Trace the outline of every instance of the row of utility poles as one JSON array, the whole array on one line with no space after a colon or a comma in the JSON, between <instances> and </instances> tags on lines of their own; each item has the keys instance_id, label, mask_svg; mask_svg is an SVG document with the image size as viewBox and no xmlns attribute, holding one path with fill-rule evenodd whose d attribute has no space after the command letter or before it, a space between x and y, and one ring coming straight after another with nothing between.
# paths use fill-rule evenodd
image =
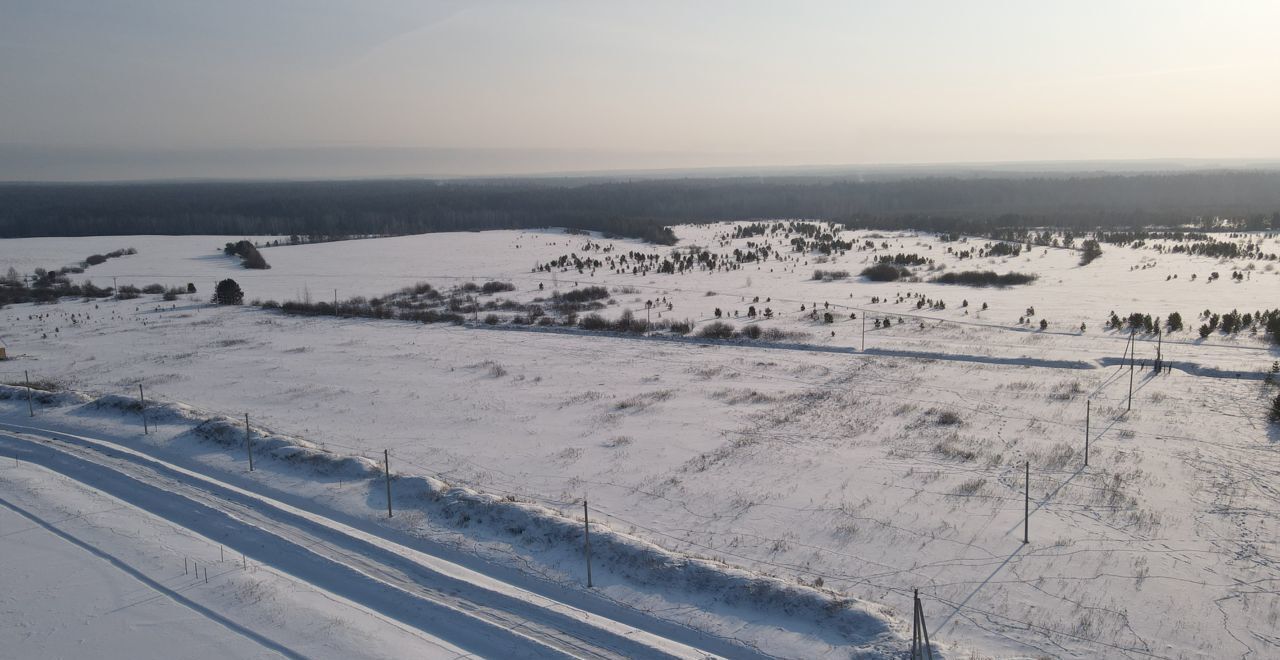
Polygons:
<instances>
[{"instance_id":1,"label":"row of utility poles","mask_svg":"<svg viewBox=\"0 0 1280 660\"><path fill-rule=\"evenodd\" d=\"M911 654L912 659L934 658L924 617L923 608L917 589L913 596L913 636ZM586 570L586 587L594 588L592 573L590 535L590 522L588 500L583 498L583 535ZM1030 490L1030 460L1024 462L1024 501L1023 544L1029 544ZM1126 354L1129 359L1129 384L1126 411L1131 411L1135 365L1135 330L1131 332L1126 348ZM388 519L393 517L393 503L390 470L389 449L384 449L384 478ZM1085 468L1089 465L1091 435L1091 399L1087 399L1083 458ZM254 471L253 444L249 415L245 412L244 419L245 446L250 472ZM146 413L146 401L143 385L139 384L139 408L145 434L149 434L150 426ZM35 416L29 374L24 370L24 378L27 385L29 415ZM1158 342L1155 369L1159 372L1163 365L1162 346ZM862 328L862 350L865 350L866 315L863 309Z\"/></svg>"}]
</instances>

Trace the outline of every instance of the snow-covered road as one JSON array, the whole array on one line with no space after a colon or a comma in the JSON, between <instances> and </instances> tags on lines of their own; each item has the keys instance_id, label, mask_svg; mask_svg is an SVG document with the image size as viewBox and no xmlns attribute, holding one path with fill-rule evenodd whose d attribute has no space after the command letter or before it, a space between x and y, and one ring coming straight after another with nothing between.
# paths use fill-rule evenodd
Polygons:
<instances>
[{"instance_id":1,"label":"snow-covered road","mask_svg":"<svg viewBox=\"0 0 1280 660\"><path fill-rule=\"evenodd\" d=\"M714 653L685 643L656 635L627 622L616 621L547 598L320 517L123 448L86 437L48 431L20 433L9 424L0 436L0 454L43 466L216 541L255 560L477 654L492 657L713 657ZM732 649L736 657L751 656L750 649Z\"/></svg>"}]
</instances>

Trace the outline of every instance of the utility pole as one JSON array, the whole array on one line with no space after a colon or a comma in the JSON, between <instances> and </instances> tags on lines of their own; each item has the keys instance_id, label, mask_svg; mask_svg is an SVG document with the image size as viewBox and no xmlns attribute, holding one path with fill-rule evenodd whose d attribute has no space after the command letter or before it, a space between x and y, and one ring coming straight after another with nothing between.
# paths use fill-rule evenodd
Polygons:
<instances>
[{"instance_id":1,"label":"utility pole","mask_svg":"<svg viewBox=\"0 0 1280 660\"><path fill-rule=\"evenodd\" d=\"M1130 350L1130 369L1129 390L1127 406L1127 412L1131 411L1132 401L1132 395L1134 372L1135 362L1136 344L1134 344L1132 350ZM1136 331L1131 330L1131 344L1134 340L1134 332Z\"/></svg>"},{"instance_id":2,"label":"utility pole","mask_svg":"<svg viewBox=\"0 0 1280 660\"><path fill-rule=\"evenodd\" d=\"M32 397L32 389L30 383L28 370L24 370L24 379L27 389L27 397L29 409L29 416L34 417L34 413Z\"/></svg>"},{"instance_id":3,"label":"utility pole","mask_svg":"<svg viewBox=\"0 0 1280 660\"><path fill-rule=\"evenodd\" d=\"M250 428L249 421L249 416L247 412L245 415L245 441L249 464L249 472L254 470Z\"/></svg>"},{"instance_id":4,"label":"utility pole","mask_svg":"<svg viewBox=\"0 0 1280 660\"><path fill-rule=\"evenodd\" d=\"M143 391L143 385L139 382L140 408L140 412L144 425L144 435L149 434L149 429L147 419L145 415L145 397Z\"/></svg>"},{"instance_id":5,"label":"utility pole","mask_svg":"<svg viewBox=\"0 0 1280 660\"><path fill-rule=\"evenodd\" d=\"M390 482L389 467L389 450L384 448L384 466L386 486L388 518L392 518L391 480Z\"/></svg>"},{"instance_id":6,"label":"utility pole","mask_svg":"<svg viewBox=\"0 0 1280 660\"><path fill-rule=\"evenodd\" d=\"M922 603L918 595L918 589L914 589L913 594L914 606L913 635L911 655L911 660L934 660L923 611Z\"/></svg>"},{"instance_id":7,"label":"utility pole","mask_svg":"<svg viewBox=\"0 0 1280 660\"><path fill-rule=\"evenodd\" d=\"M592 580L590 543L589 522L589 513L587 500L584 496L583 509L584 507L584 533L587 579L587 587L592 589L593 585Z\"/></svg>"},{"instance_id":8,"label":"utility pole","mask_svg":"<svg viewBox=\"0 0 1280 660\"><path fill-rule=\"evenodd\" d=\"M1091 400L1087 400L1086 417L1085 442L1084 459L1084 466L1088 466L1089 453L1090 431L1091 405Z\"/></svg>"},{"instance_id":9,"label":"utility pole","mask_svg":"<svg viewBox=\"0 0 1280 660\"><path fill-rule=\"evenodd\" d=\"M1024 544L1029 543L1029 460L1024 462L1025 467L1024 488Z\"/></svg>"},{"instance_id":10,"label":"utility pole","mask_svg":"<svg viewBox=\"0 0 1280 660\"><path fill-rule=\"evenodd\" d=\"M1155 365L1155 372L1160 373L1163 367L1162 360L1162 333L1157 326L1157 338L1158 342L1157 347L1157 355Z\"/></svg>"}]
</instances>

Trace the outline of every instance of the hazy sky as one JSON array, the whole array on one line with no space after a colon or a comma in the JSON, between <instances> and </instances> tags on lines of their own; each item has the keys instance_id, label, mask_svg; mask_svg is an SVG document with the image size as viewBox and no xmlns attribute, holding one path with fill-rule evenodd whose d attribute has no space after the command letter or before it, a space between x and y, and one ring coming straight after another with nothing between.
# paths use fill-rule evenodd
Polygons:
<instances>
[{"instance_id":1,"label":"hazy sky","mask_svg":"<svg viewBox=\"0 0 1280 660\"><path fill-rule=\"evenodd\" d=\"M639 2L235 0L0 0L0 179L505 173L609 168L1163 158L1277 158L1280 153L1280 3L1271 1L943 2Z\"/></svg>"}]
</instances>

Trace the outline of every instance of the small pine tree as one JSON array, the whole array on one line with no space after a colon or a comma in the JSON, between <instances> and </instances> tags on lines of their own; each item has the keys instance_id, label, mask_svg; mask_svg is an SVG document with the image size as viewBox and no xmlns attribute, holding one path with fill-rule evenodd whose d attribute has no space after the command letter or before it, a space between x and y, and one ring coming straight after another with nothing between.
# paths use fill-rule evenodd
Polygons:
<instances>
[{"instance_id":1,"label":"small pine tree","mask_svg":"<svg viewBox=\"0 0 1280 660\"><path fill-rule=\"evenodd\" d=\"M1272 403L1270 411L1269 418L1272 423L1280 423L1280 395L1277 396Z\"/></svg>"},{"instance_id":2,"label":"small pine tree","mask_svg":"<svg viewBox=\"0 0 1280 660\"><path fill-rule=\"evenodd\" d=\"M229 278L221 281L217 284L212 300L215 304L224 305L238 305L243 303L243 292L238 284L235 280Z\"/></svg>"},{"instance_id":3,"label":"small pine tree","mask_svg":"<svg viewBox=\"0 0 1280 660\"><path fill-rule=\"evenodd\" d=\"M1043 319L1042 318L1039 324L1040 330L1046 330L1048 326L1048 324L1047 320Z\"/></svg>"}]
</instances>

